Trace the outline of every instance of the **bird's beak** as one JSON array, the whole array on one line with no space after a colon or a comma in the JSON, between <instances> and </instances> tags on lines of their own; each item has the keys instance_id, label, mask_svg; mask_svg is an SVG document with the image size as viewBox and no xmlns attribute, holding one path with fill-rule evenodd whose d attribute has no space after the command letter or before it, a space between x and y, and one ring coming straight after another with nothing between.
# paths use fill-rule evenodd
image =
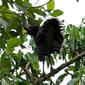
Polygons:
<instances>
[{"instance_id":1,"label":"bird's beak","mask_svg":"<svg viewBox=\"0 0 85 85\"><path fill-rule=\"evenodd\" d=\"M22 30L22 34L27 34L27 32L24 28L23 26Z\"/></svg>"}]
</instances>

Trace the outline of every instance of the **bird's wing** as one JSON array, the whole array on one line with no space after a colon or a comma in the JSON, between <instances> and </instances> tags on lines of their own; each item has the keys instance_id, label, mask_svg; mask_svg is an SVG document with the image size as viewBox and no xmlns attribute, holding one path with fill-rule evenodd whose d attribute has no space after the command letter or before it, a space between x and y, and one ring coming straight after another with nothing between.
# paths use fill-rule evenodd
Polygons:
<instances>
[{"instance_id":1,"label":"bird's wing","mask_svg":"<svg viewBox=\"0 0 85 85\"><path fill-rule=\"evenodd\" d=\"M35 40L36 45L38 45L38 46L44 42L45 42L45 37L46 33L45 28L40 27L36 35Z\"/></svg>"},{"instance_id":2,"label":"bird's wing","mask_svg":"<svg viewBox=\"0 0 85 85\"><path fill-rule=\"evenodd\" d=\"M53 27L50 27L46 29L48 29L48 30L45 36L46 41L50 47L51 43L52 44L55 39L56 33L57 33L56 30L55 31Z\"/></svg>"}]
</instances>

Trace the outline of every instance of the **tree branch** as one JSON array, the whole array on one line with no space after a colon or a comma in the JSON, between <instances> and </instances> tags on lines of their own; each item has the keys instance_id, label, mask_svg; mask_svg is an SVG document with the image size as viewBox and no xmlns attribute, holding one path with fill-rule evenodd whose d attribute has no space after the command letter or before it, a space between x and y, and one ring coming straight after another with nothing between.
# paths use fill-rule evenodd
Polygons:
<instances>
[{"instance_id":1,"label":"tree branch","mask_svg":"<svg viewBox=\"0 0 85 85\"><path fill-rule=\"evenodd\" d=\"M52 70L50 73L44 75L44 76L37 78L36 79L37 80L33 80L36 78L33 77L32 73L30 73L28 69L29 67L30 62L27 63L25 67L25 70L28 75L29 75L31 82L35 85L40 85L43 81L47 80L51 77L56 74L60 71L66 67L70 65L76 61L80 59L84 56L85 56L85 51L83 52L80 54L79 54L75 57L69 61L65 63L64 63L57 68Z\"/></svg>"},{"instance_id":2,"label":"tree branch","mask_svg":"<svg viewBox=\"0 0 85 85\"><path fill-rule=\"evenodd\" d=\"M22 63L20 66L16 66L8 72L1 77L2 78L6 77L4 76L9 76L10 74L11 73L15 73L13 72L21 66L25 64L26 63Z\"/></svg>"},{"instance_id":3,"label":"tree branch","mask_svg":"<svg viewBox=\"0 0 85 85\"><path fill-rule=\"evenodd\" d=\"M29 76L31 80L32 83L33 81L33 77L31 73L30 73L28 69L30 64L30 63L29 61L26 65L24 71L25 69L25 71Z\"/></svg>"},{"instance_id":4,"label":"tree branch","mask_svg":"<svg viewBox=\"0 0 85 85\"><path fill-rule=\"evenodd\" d=\"M43 6L51 2L53 0L50 0L44 4L43 4L39 6L35 6L33 7L26 5L22 7L34 8L38 8ZM0 10L0 12L4 13L17 15L20 16L20 14L24 14L22 13L17 13L13 12L12 14L12 12L8 12ZM14 1L11 2L16 3Z\"/></svg>"},{"instance_id":5,"label":"tree branch","mask_svg":"<svg viewBox=\"0 0 85 85\"><path fill-rule=\"evenodd\" d=\"M60 71L66 67L70 65L76 61L80 59L84 56L85 56L85 51L75 57L69 61L61 65L57 68L55 69L51 72L47 74L43 77L38 80L40 82L42 82L48 79L59 72Z\"/></svg>"},{"instance_id":6,"label":"tree branch","mask_svg":"<svg viewBox=\"0 0 85 85\"><path fill-rule=\"evenodd\" d=\"M70 65L76 61L80 59L84 56L85 56L85 51L83 52L80 54L79 54L75 57L69 61L65 63L64 63L57 68L52 70L50 73L43 75L45 76L39 77L35 79L35 76L34 78L31 72L29 72L29 68L30 62L27 63L24 70L25 70L25 71L30 78L30 82L34 84L35 85L40 85L43 81L48 80L49 80L49 78L53 76L66 67ZM51 82L53 83L52 80Z\"/></svg>"}]
</instances>

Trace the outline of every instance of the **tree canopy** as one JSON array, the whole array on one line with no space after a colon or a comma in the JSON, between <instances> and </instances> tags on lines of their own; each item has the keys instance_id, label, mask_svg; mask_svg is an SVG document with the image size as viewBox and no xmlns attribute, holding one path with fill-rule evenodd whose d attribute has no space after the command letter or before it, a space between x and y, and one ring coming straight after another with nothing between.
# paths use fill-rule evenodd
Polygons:
<instances>
[{"instance_id":1,"label":"tree canopy","mask_svg":"<svg viewBox=\"0 0 85 85\"><path fill-rule=\"evenodd\" d=\"M66 76L70 75L71 76L71 80L66 84L69 85L84 85L85 83L85 56L85 20L83 17L82 21L79 26L77 26L70 24L66 26L64 24L62 28L64 39L64 41L61 50L60 55L59 55L63 61L61 65L53 70L54 71L50 72L49 73L42 76L42 73L40 69L39 61L37 55L35 51L35 45L34 41L32 37L27 37L29 36L22 33L23 27L24 26L28 26L28 24L33 25L33 24L40 25L48 16L53 17L57 17L63 15L64 12L63 11L59 9L55 9L55 2L54 0L50 0L44 4L37 6L33 6L31 1L29 0L1 0L0 11L0 85L50 85L60 85ZM57 64L58 60L57 59L58 55L59 54L55 53L53 55L52 53L51 60L53 65ZM53 76L63 69L64 69L64 73L59 75L59 76L56 80L56 82L53 81L52 76ZM27 49L29 50L31 47L31 51L27 51L28 52L24 53L23 49ZM46 57L47 67L49 67L49 62L47 58ZM24 44L24 43L28 41L28 45ZM14 52L19 48L18 52ZM46 81L48 82L43 82ZM80 0L76 0L78 1Z\"/></svg>"}]
</instances>

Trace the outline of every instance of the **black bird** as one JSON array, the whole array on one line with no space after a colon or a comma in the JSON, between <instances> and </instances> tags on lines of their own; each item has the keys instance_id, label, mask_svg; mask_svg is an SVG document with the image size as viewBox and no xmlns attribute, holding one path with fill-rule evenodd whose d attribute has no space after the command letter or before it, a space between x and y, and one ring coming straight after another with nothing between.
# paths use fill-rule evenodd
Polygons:
<instances>
[{"instance_id":1,"label":"black bird","mask_svg":"<svg viewBox=\"0 0 85 85\"><path fill-rule=\"evenodd\" d=\"M44 72L44 66L45 56L48 56L50 61L50 54L54 53L56 51L58 53L59 53L62 45L63 40L64 40L63 36L61 32L61 24L59 20L55 18L51 18L51 19L46 20L43 25L39 27L37 26L29 26L29 28L24 28L27 32L28 34L34 37L35 45L36 43L37 54L40 61L43 61L43 74ZM52 64L51 67L52 69Z\"/></svg>"}]
</instances>

